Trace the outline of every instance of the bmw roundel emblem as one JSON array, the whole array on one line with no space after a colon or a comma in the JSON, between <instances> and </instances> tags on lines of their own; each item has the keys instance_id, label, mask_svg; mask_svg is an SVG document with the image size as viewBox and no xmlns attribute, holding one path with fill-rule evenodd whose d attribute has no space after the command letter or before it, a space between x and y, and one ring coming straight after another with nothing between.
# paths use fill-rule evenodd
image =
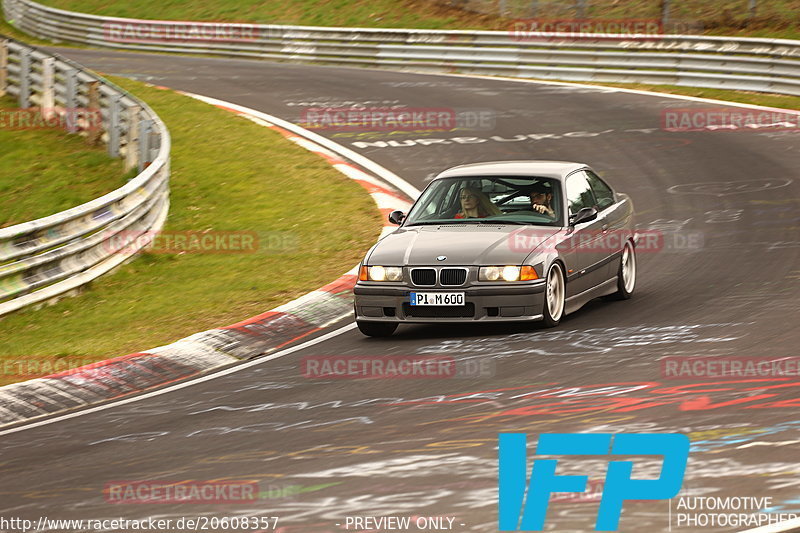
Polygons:
<instances>
[{"instance_id":1,"label":"bmw roundel emblem","mask_svg":"<svg viewBox=\"0 0 800 533\"><path fill-rule=\"evenodd\" d=\"M443 261L447 259L447 257L443 255L439 255L441 256L437 256L436 259L438 261Z\"/></svg>"}]
</instances>

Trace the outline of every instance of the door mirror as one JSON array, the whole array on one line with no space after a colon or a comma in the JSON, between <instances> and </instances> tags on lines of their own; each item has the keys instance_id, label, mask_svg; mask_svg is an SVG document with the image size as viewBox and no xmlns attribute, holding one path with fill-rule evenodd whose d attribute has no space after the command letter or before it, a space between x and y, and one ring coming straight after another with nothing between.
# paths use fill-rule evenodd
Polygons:
<instances>
[{"instance_id":1,"label":"door mirror","mask_svg":"<svg viewBox=\"0 0 800 533\"><path fill-rule=\"evenodd\" d=\"M401 211L397 210L389 213L388 219L391 223L399 225L401 224L405 218L405 214Z\"/></svg>"},{"instance_id":2,"label":"door mirror","mask_svg":"<svg viewBox=\"0 0 800 533\"><path fill-rule=\"evenodd\" d=\"M598 215L598 211L593 207L586 207L583 208L575 214L570 216L570 224L575 225L586 222L591 221L596 219Z\"/></svg>"}]
</instances>

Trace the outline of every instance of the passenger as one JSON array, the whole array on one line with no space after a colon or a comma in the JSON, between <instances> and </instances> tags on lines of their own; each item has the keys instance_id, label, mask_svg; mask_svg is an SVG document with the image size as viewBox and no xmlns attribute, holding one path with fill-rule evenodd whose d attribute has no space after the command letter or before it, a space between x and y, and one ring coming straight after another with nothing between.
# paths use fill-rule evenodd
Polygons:
<instances>
[{"instance_id":1,"label":"passenger","mask_svg":"<svg viewBox=\"0 0 800 533\"><path fill-rule=\"evenodd\" d=\"M543 182L539 182L534 184L530 193L531 209L536 212L547 215L551 217L556 218L555 212L551 205L553 195L550 188Z\"/></svg>"},{"instance_id":2,"label":"passenger","mask_svg":"<svg viewBox=\"0 0 800 533\"><path fill-rule=\"evenodd\" d=\"M461 210L453 217L459 219L468 218L482 218L501 214L500 210L484 193L477 189L472 187L463 187L460 192Z\"/></svg>"}]
</instances>

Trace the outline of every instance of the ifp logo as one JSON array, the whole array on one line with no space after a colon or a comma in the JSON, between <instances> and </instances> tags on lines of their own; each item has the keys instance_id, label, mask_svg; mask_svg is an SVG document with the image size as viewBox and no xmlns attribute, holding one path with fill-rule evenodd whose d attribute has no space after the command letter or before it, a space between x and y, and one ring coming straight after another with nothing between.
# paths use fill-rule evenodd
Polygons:
<instances>
[{"instance_id":1,"label":"ifp logo","mask_svg":"<svg viewBox=\"0 0 800 533\"><path fill-rule=\"evenodd\" d=\"M672 498L680 491L687 463L690 443L687 436L680 434L652 433L644 434L603 434L599 433L571 434L540 434L536 455L653 455L664 456L659 479L631 479L633 461L613 460L609 462L595 527L596 531L617 531L624 500L655 500ZM555 492L583 493L587 489L588 475L556 475L557 459L538 459L534 460L526 496L527 472L526 433L499 433L499 531L543 531L550 495Z\"/></svg>"}]
</instances>

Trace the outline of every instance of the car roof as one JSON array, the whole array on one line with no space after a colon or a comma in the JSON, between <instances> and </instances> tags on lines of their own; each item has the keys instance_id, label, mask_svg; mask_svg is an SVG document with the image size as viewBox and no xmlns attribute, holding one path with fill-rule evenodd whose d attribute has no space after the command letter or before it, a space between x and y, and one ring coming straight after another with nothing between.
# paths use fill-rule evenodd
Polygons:
<instances>
[{"instance_id":1,"label":"car roof","mask_svg":"<svg viewBox=\"0 0 800 533\"><path fill-rule=\"evenodd\" d=\"M563 179L573 171L589 167L583 163L560 161L532 160L519 160L517 161L504 161L486 162L463 165L450 168L437 175L435 179L450 177L456 177L482 175L503 175L538 176L559 179Z\"/></svg>"}]
</instances>

